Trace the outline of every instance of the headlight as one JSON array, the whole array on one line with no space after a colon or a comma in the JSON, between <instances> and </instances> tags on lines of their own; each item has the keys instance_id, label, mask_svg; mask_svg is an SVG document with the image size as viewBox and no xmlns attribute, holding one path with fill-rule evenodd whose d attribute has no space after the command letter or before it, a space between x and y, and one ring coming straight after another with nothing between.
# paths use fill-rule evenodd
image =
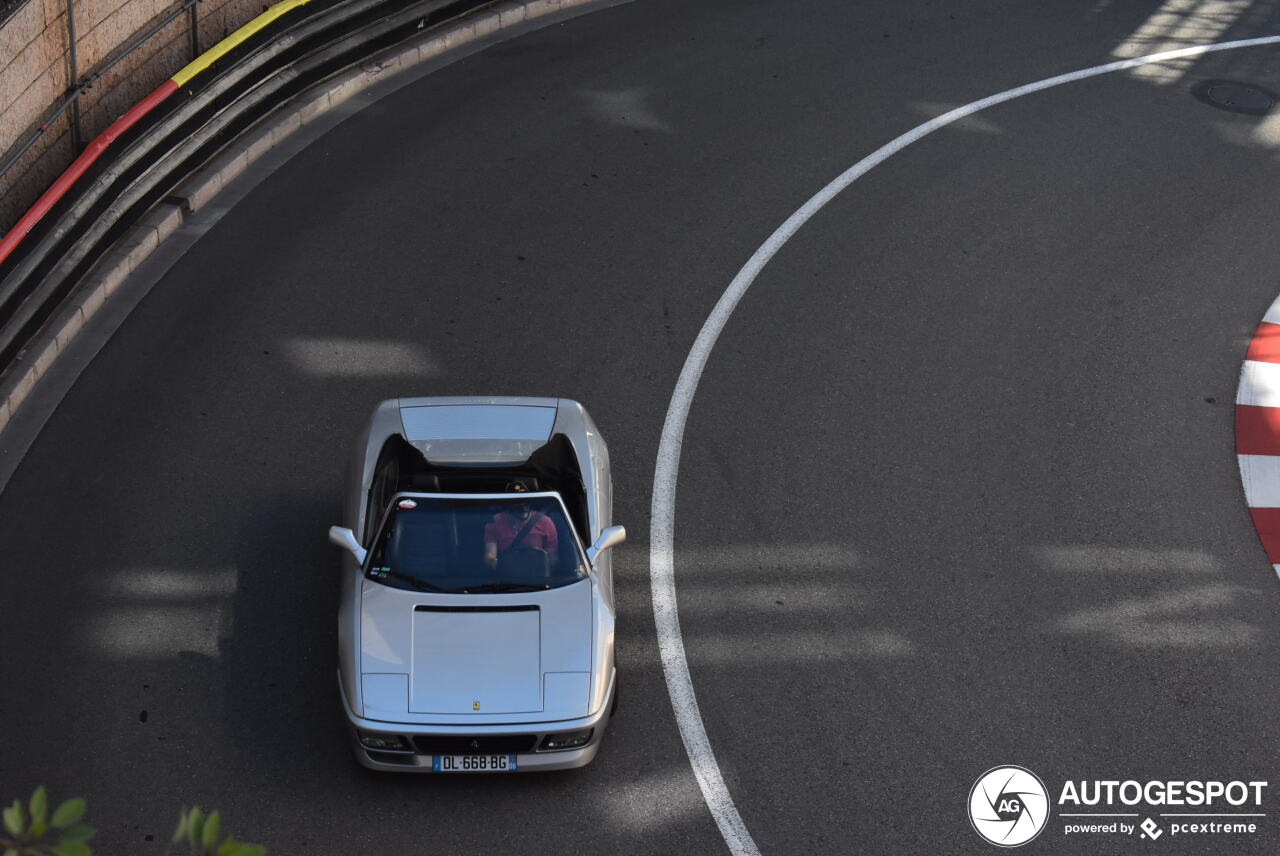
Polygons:
<instances>
[{"instance_id":1,"label":"headlight","mask_svg":"<svg viewBox=\"0 0 1280 856\"><path fill-rule=\"evenodd\" d=\"M540 746L540 751L560 750L580 747L589 742L593 733L593 729L588 729L583 731L569 732L547 735Z\"/></svg>"},{"instance_id":2,"label":"headlight","mask_svg":"<svg viewBox=\"0 0 1280 856\"><path fill-rule=\"evenodd\" d=\"M410 748L404 738L398 735L380 734L360 731L358 735L360 743L365 747L370 749L388 751L404 751Z\"/></svg>"}]
</instances>

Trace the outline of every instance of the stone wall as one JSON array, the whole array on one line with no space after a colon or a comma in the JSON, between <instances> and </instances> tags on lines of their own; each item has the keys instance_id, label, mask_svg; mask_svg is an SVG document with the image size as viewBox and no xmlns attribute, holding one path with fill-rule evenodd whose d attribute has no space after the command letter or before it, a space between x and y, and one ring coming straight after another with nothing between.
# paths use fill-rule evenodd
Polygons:
<instances>
[{"instance_id":1,"label":"stone wall","mask_svg":"<svg viewBox=\"0 0 1280 856\"><path fill-rule=\"evenodd\" d=\"M68 22L68 0L29 0L0 24L0 160L5 158L39 126L67 93L71 77ZM89 141L193 58L189 14L185 13L158 32L100 78L80 99L82 144ZM70 0L75 24L78 73L81 80L91 76L124 47L181 5L171 0ZM68 109L24 156L0 178L0 235L7 231L77 155L72 142L72 111ZM268 0L202 0L196 6L199 49L203 51L268 7Z\"/></svg>"}]
</instances>

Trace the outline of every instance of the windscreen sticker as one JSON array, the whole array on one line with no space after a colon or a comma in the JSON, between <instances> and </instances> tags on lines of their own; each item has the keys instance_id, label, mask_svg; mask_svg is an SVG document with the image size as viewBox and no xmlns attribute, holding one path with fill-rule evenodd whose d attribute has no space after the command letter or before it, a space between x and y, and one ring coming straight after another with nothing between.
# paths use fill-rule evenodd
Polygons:
<instances>
[{"instance_id":1,"label":"windscreen sticker","mask_svg":"<svg viewBox=\"0 0 1280 856\"><path fill-rule=\"evenodd\" d=\"M403 509L412 509L417 507L417 503L411 499L403 499L397 503L398 508Z\"/></svg>"}]
</instances>

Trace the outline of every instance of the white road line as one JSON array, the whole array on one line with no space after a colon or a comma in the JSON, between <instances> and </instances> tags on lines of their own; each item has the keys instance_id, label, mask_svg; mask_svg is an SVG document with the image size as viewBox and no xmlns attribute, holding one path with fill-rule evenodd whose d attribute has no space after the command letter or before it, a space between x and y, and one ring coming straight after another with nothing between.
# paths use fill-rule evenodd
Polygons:
<instances>
[{"instance_id":1,"label":"white road line","mask_svg":"<svg viewBox=\"0 0 1280 856\"><path fill-rule=\"evenodd\" d=\"M853 165L821 190L792 215L755 252L731 282L704 323L686 359L674 389L664 423L656 461L651 516L650 576L653 606L661 659L680 734L706 803L733 856L758 856L759 852L728 791L700 715L681 634L674 576L674 515L679 463L685 426L701 374L719 335L740 300L764 267L797 230L854 181L896 153L934 131L988 108L1035 92L1100 75L1144 65L1232 49L1280 43L1278 35L1172 50L1137 58L1121 60L1049 78L995 94L947 112L903 134Z\"/></svg>"}]
</instances>

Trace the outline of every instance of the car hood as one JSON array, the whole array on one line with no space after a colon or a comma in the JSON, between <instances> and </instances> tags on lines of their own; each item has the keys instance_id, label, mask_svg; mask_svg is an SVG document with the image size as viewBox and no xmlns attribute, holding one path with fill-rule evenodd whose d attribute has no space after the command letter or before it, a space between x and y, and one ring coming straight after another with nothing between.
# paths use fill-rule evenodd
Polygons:
<instances>
[{"instance_id":1,"label":"car hood","mask_svg":"<svg viewBox=\"0 0 1280 856\"><path fill-rule=\"evenodd\" d=\"M366 718L405 722L443 723L543 721L582 717L590 714L597 596L591 579L543 592L494 595L429 594L390 588L366 579L361 592L361 668L363 704Z\"/></svg>"}]
</instances>

